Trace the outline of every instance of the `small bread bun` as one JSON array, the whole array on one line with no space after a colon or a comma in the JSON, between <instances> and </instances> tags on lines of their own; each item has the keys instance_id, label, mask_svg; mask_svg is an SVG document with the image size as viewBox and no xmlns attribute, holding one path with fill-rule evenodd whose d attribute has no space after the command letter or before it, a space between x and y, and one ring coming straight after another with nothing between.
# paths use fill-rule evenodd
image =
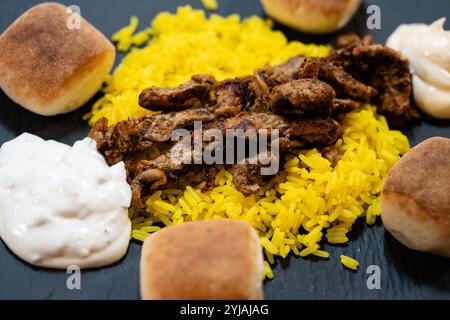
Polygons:
<instances>
[{"instance_id":1,"label":"small bread bun","mask_svg":"<svg viewBox=\"0 0 450 320\"><path fill-rule=\"evenodd\" d=\"M81 17L80 29L69 29L68 22L72 13L63 5L55 3L44 3L31 8L16 20L0 37L0 86L9 97L18 104L29 110L38 114L47 116L70 112L85 104L100 88L112 67L115 59L115 48L105 36L89 23Z\"/></svg>"},{"instance_id":2,"label":"small bread bun","mask_svg":"<svg viewBox=\"0 0 450 320\"><path fill-rule=\"evenodd\" d=\"M145 300L229 300L262 299L263 263L262 251L258 236L255 231L248 223L235 220L208 220L181 224L164 229L147 238L142 249L140 268L141 297Z\"/></svg>"},{"instance_id":3,"label":"small bread bun","mask_svg":"<svg viewBox=\"0 0 450 320\"><path fill-rule=\"evenodd\" d=\"M390 171L386 178L382 193L381 204L381 216L385 227L395 238L411 249L432 253L443 256L450 257L450 139L439 137L434 137L423 142L412 149L399 160Z\"/></svg>"},{"instance_id":4,"label":"small bread bun","mask_svg":"<svg viewBox=\"0 0 450 320\"><path fill-rule=\"evenodd\" d=\"M298 30L306 33L319 34L331 33L339 30L345 26L354 15L361 4L361 0L262 0L263 6L267 15L273 18L281 23Z\"/></svg>"}]
</instances>

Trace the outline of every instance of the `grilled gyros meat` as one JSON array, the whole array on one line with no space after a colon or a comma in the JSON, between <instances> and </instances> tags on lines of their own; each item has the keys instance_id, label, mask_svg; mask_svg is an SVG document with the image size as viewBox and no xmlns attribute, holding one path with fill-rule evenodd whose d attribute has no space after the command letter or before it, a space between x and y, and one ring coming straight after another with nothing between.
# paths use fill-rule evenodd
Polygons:
<instances>
[{"instance_id":1,"label":"grilled gyros meat","mask_svg":"<svg viewBox=\"0 0 450 320\"><path fill-rule=\"evenodd\" d=\"M256 71L264 80L268 86L272 88L278 85L294 80L299 79L299 73L305 61L305 57L301 56L295 56L284 63L280 65L272 67L268 66Z\"/></svg>"},{"instance_id":2,"label":"grilled gyros meat","mask_svg":"<svg viewBox=\"0 0 450 320\"><path fill-rule=\"evenodd\" d=\"M191 125L196 121L201 121L206 122L215 119L214 115L206 108L194 108L183 111L157 115L149 115L140 119L134 118L124 121L119 122L112 126L108 127L108 122L106 118L99 119L88 135L97 142L97 148L105 157L109 165L111 165L128 158L126 157L137 152L142 152L149 149L155 142L165 142L170 140L174 130Z\"/></svg>"},{"instance_id":3,"label":"grilled gyros meat","mask_svg":"<svg viewBox=\"0 0 450 320\"><path fill-rule=\"evenodd\" d=\"M276 113L298 116L316 116L329 117L335 96L335 93L332 87L324 82L314 79L297 79L274 87L272 91L270 103L272 110Z\"/></svg>"},{"instance_id":4,"label":"grilled gyros meat","mask_svg":"<svg viewBox=\"0 0 450 320\"><path fill-rule=\"evenodd\" d=\"M203 106L210 102L211 98L210 94L216 81L214 77L210 75L194 75L191 80L176 88L163 88L153 87L143 90L139 98L139 104L144 108L154 111L160 111L167 112L183 110L197 106Z\"/></svg>"},{"instance_id":5,"label":"grilled gyros meat","mask_svg":"<svg viewBox=\"0 0 450 320\"><path fill-rule=\"evenodd\" d=\"M340 66L336 66L328 62L326 58L307 58L300 72L300 78L310 78L322 80L332 86L338 97L345 97L361 101L369 101L376 96L377 92L375 89L362 83L354 78L341 67Z\"/></svg>"},{"instance_id":6,"label":"grilled gyros meat","mask_svg":"<svg viewBox=\"0 0 450 320\"><path fill-rule=\"evenodd\" d=\"M390 48L380 45L372 44L370 38L366 37L362 40L356 41L347 41L349 45L333 51L326 60L337 66L341 67L348 73L360 81L369 85L376 89L378 94L375 98L376 103L380 112L385 115L392 126L398 127L415 118L419 117L418 113L413 107L410 100L412 89L412 84L408 60L398 52ZM341 43L346 43L346 41L341 40Z\"/></svg>"},{"instance_id":7,"label":"grilled gyros meat","mask_svg":"<svg viewBox=\"0 0 450 320\"><path fill-rule=\"evenodd\" d=\"M237 116L211 122L203 127L203 132L214 129L222 135L224 142L231 129L240 129L243 136L233 135L237 138L258 139L258 132L264 129L264 134L270 135L274 129L279 133L278 144L281 152L295 146L301 146L307 144L321 145L326 146L335 143L342 133L339 123L332 119L310 119L286 120L282 116L268 113L242 113ZM172 146L167 152L152 160L142 160L134 167L135 171L130 173L134 178L132 182L133 188L133 203L138 207L141 203L142 180L148 183L153 182L152 189L160 186L169 179L175 179L186 171L193 167L195 158L203 155L195 153L195 149L187 150L187 154L181 154L183 140ZM256 178L241 178L235 176L236 188L244 194L249 195L249 190L259 190L255 185ZM255 165L246 171L241 167L246 165L248 161L233 167L234 172L251 172L255 174ZM257 135L246 134L250 128ZM188 160L180 163L180 159ZM155 175L155 170L161 173ZM243 182L248 181L249 185ZM206 143L201 151L206 147Z\"/></svg>"},{"instance_id":8,"label":"grilled gyros meat","mask_svg":"<svg viewBox=\"0 0 450 320\"><path fill-rule=\"evenodd\" d=\"M96 140L98 149L103 154L110 165L124 160L133 193L133 207L143 208L143 196L192 170L201 169L207 182L205 189L211 188L218 170L217 165L193 164L195 159L202 159L202 153L209 145L204 143L199 151L181 149L183 141L171 141L173 130L181 128L188 129L188 138L195 136L192 127L194 121L202 121L201 134L207 133L213 128L225 141L230 133L227 129L240 129L242 136L233 138L248 140L258 139L263 132L270 137L270 132L278 132L279 157L289 149L299 147L317 147L334 166L341 156L333 146L343 133L338 115L360 108L365 102L378 101L380 111L385 114L392 123L401 124L416 116L410 104L411 82L407 61L399 53L379 45L373 45L370 37L360 38L352 35L339 39L340 49L333 50L327 58L315 58L295 57L278 66L268 66L257 70L251 75L217 82L212 76L204 75L193 76L191 80L177 88L167 89L153 87L144 90L140 96L141 107L164 113L145 116L140 119L134 118L109 126L106 119L100 119L89 134ZM253 161L253 156L245 154L242 162L231 166L235 187L246 196L258 192L262 179L260 171L261 163ZM247 135L248 129L253 129L253 135ZM221 148L214 152L227 152ZM182 152L184 161L180 161ZM272 154L270 147L267 152Z\"/></svg>"},{"instance_id":9,"label":"grilled gyros meat","mask_svg":"<svg viewBox=\"0 0 450 320\"><path fill-rule=\"evenodd\" d=\"M221 82L216 88L215 92L216 100L216 104L213 110L214 115L218 118L224 117L233 116L238 114L244 109L247 102L248 92L248 86L249 82L248 79L241 79L238 78L234 79L229 79Z\"/></svg>"}]
</instances>

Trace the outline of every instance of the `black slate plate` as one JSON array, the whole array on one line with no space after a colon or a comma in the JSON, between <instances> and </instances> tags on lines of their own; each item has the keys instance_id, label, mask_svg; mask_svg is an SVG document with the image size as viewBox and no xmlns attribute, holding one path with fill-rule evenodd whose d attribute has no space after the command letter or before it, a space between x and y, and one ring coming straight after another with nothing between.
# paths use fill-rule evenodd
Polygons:
<instances>
[{"instance_id":1,"label":"black slate plate","mask_svg":"<svg viewBox=\"0 0 450 320\"><path fill-rule=\"evenodd\" d=\"M276 264L274 281L265 282L265 295L267 299L450 299L450 259L443 258L411 251L398 242L386 232L380 222L369 228L361 220L352 232L350 244L343 246L325 247L331 254L329 261L291 257ZM140 244L132 242L125 258L115 265L98 270L82 272L81 290L68 290L66 286L68 275L63 271L52 271L36 268L20 261L0 241L0 299L139 299L139 267ZM449 13L450 4L448 0L395 1L367 0L343 32L354 31L360 34L371 33L377 42L383 42L399 23L423 22L429 23ZM28 131L47 139L53 139L70 144L87 135L88 127L81 119L82 115L89 110L92 101L83 108L71 114L50 118L41 117L28 112L14 104L0 90L0 144ZM109 36L121 27L127 24L131 15L137 15L143 24L148 24L158 12L166 10L175 11L177 6L190 3L194 7L200 8L200 1L162 0L76 0L76 4L81 7L81 14ZM450 137L450 121L436 121L425 116L422 122L405 130L412 145L434 135ZM23 12L40 1L24 0L1 0L0 5L0 33ZM246 16L253 14L264 16L259 0L244 0L238 1L220 0L220 15L236 13ZM309 36L295 32L276 24L276 28L285 32L290 39L298 39L306 42L325 43L333 42L337 35L321 36ZM366 30L366 7L376 3L381 9L381 30ZM379 266L381 273L381 290L369 290L366 284L368 277L367 268L372 265ZM359 272L351 272L342 268L339 261L339 254L347 254L357 258L361 263ZM61 1L68 5L75 4L70 1Z\"/></svg>"}]
</instances>

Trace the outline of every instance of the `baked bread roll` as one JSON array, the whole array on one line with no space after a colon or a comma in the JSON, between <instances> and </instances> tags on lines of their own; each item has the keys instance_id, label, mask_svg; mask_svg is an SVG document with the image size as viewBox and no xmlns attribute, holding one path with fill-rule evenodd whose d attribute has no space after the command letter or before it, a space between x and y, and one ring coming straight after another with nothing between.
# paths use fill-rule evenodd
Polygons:
<instances>
[{"instance_id":1,"label":"baked bread roll","mask_svg":"<svg viewBox=\"0 0 450 320\"><path fill-rule=\"evenodd\" d=\"M255 231L248 223L235 220L208 220L181 224L161 230L147 238L142 249L140 268L141 297L145 300L223 300L262 299L263 263L262 251L258 237Z\"/></svg>"},{"instance_id":2,"label":"baked bread roll","mask_svg":"<svg viewBox=\"0 0 450 320\"><path fill-rule=\"evenodd\" d=\"M262 0L263 7L267 15L273 18L279 22L293 28L306 33L319 34L331 33L339 30L345 26L355 14L361 3L361 0Z\"/></svg>"},{"instance_id":3,"label":"baked bread roll","mask_svg":"<svg viewBox=\"0 0 450 320\"><path fill-rule=\"evenodd\" d=\"M381 204L381 216L385 227L392 235L409 248L416 250L433 253L439 255L450 257L450 139L439 137L434 137L423 142L412 149L399 160L390 171L386 178L382 193Z\"/></svg>"},{"instance_id":4,"label":"baked bread roll","mask_svg":"<svg viewBox=\"0 0 450 320\"><path fill-rule=\"evenodd\" d=\"M100 88L112 67L115 59L115 49L108 39L87 21L81 18L80 29L69 29L68 22L72 14L68 8L60 4L52 3L44 3L31 8L16 20L0 37L0 86L9 97L18 104L29 110L38 114L47 116L70 112L85 104Z\"/></svg>"}]
</instances>

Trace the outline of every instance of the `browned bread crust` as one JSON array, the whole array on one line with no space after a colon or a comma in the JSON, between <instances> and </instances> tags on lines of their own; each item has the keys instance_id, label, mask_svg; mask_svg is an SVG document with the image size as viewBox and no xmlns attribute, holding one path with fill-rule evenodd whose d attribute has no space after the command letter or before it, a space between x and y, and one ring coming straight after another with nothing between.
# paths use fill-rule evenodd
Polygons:
<instances>
[{"instance_id":1,"label":"browned bread crust","mask_svg":"<svg viewBox=\"0 0 450 320\"><path fill-rule=\"evenodd\" d=\"M209 220L207 221L189 222L164 229L149 237L144 244L141 256L141 295L143 299L177 299L181 300L190 299L262 299L263 262L261 248L255 231L248 223L234 220Z\"/></svg>"},{"instance_id":2,"label":"browned bread crust","mask_svg":"<svg viewBox=\"0 0 450 320\"><path fill-rule=\"evenodd\" d=\"M282 23L304 32L321 34L334 32L342 28L353 16L361 3L361 0L262 0L263 5L266 12L270 16Z\"/></svg>"},{"instance_id":3,"label":"browned bread crust","mask_svg":"<svg viewBox=\"0 0 450 320\"><path fill-rule=\"evenodd\" d=\"M441 137L434 137L424 141L412 149L400 159L387 175L383 189L383 191L393 191L402 193L410 197L416 201L428 211L432 218L445 222L450 220L450 139Z\"/></svg>"},{"instance_id":4,"label":"browned bread crust","mask_svg":"<svg viewBox=\"0 0 450 320\"><path fill-rule=\"evenodd\" d=\"M16 20L0 37L0 86L13 100L34 112L45 115L49 115L71 111L85 102L97 91L112 66L115 56L115 49L108 39L89 23L81 18L81 28L71 30L66 26L70 13L65 6L55 3L44 3L31 8ZM88 82L83 84L84 88L76 88L82 79L91 76ZM75 87L77 96L69 97ZM55 106L58 102L62 106Z\"/></svg>"},{"instance_id":5,"label":"browned bread crust","mask_svg":"<svg viewBox=\"0 0 450 320\"><path fill-rule=\"evenodd\" d=\"M351 0L282 0L286 7L293 11L302 6L307 10L316 10L323 13L325 15L337 15L342 14L346 11L347 7Z\"/></svg>"},{"instance_id":6,"label":"browned bread crust","mask_svg":"<svg viewBox=\"0 0 450 320\"><path fill-rule=\"evenodd\" d=\"M384 225L396 238L411 249L438 254L444 256L450 257L450 139L439 137L434 137L423 142L414 148L400 159L387 175L383 189L381 205L381 214Z\"/></svg>"}]
</instances>

